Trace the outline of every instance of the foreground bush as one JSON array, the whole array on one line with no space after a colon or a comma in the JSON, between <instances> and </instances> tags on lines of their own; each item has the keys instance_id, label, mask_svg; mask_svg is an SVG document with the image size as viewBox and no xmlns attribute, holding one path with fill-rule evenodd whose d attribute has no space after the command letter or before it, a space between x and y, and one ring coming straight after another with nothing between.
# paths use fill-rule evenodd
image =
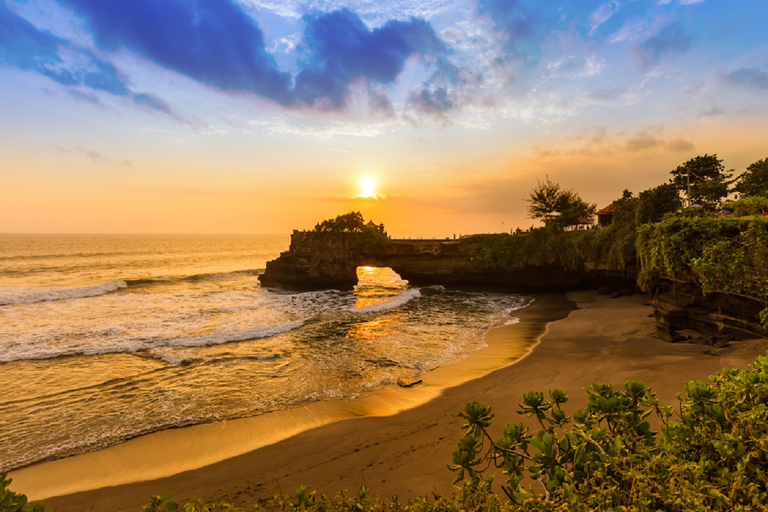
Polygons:
<instances>
[{"instance_id":1,"label":"foreground bush","mask_svg":"<svg viewBox=\"0 0 768 512\"><path fill-rule=\"evenodd\" d=\"M490 408L476 402L467 405L461 416L466 419L466 433L453 453L453 463L448 467L457 473L456 483L466 478L477 486L490 468L499 468L504 476L502 489L511 501L526 510L768 510L768 357L760 357L745 371L726 369L711 378L712 384L692 380L685 387L685 394L678 395L680 405L677 419L672 420L673 408L659 404L650 388L635 380L628 381L620 391L607 384L593 384L588 390L588 406L569 416L561 408L568 398L564 391L551 390L547 399L539 391L525 394L518 413L535 418L541 428L535 434L520 423L509 424L500 437L494 440L489 431L493 415ZM661 430L654 432L646 418L652 414L657 416Z\"/></svg>"}]
</instances>

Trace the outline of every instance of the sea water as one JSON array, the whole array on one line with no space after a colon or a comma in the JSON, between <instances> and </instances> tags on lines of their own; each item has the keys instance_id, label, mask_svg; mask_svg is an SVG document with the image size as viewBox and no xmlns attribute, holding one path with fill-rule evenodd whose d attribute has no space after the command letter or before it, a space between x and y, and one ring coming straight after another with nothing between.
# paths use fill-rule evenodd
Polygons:
<instances>
[{"instance_id":1,"label":"sea water","mask_svg":"<svg viewBox=\"0 0 768 512\"><path fill-rule=\"evenodd\" d=\"M389 269L358 268L359 285L352 291L330 290L298 293L262 288L257 280L266 263L288 248L288 236L94 235L0 235L0 472L37 462L103 448L133 437L169 428L258 415L334 398L352 398L405 378L415 378L429 370L464 357L484 346L484 333L491 327L514 322L514 312L531 301L518 295L448 291L441 287L414 288Z\"/></svg>"}]
</instances>

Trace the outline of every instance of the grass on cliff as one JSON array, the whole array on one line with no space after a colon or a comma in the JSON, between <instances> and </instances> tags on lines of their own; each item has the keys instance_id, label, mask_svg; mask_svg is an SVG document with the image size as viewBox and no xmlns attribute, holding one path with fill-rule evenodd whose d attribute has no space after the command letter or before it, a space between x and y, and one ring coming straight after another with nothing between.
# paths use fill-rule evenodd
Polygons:
<instances>
[{"instance_id":1,"label":"grass on cliff","mask_svg":"<svg viewBox=\"0 0 768 512\"><path fill-rule=\"evenodd\" d=\"M447 467L456 473L455 483L464 483L449 495L436 494L402 502L398 496L374 497L365 489L351 496L341 493L330 499L300 487L293 496L281 496L247 506L191 500L177 504L170 495L151 497L141 511L150 512L279 511L358 512L527 511L656 510L674 511L705 510L728 511L768 510L768 355L759 358L746 370L725 369L710 378L710 382L690 381L679 395L677 408L659 404L652 390L639 381L630 380L618 391L607 384L592 384L587 390L587 406L570 414L566 412L567 394L558 390L526 393L517 413L534 418L539 425L532 430L518 422L494 431L492 408L476 402L468 404L460 415L465 419L464 431ZM26 497L9 490L10 481L4 474L0 478L0 509L4 512L49 512L42 504L28 505ZM659 429L652 429L648 417L655 414ZM498 482L488 475L493 471Z\"/></svg>"}]
</instances>

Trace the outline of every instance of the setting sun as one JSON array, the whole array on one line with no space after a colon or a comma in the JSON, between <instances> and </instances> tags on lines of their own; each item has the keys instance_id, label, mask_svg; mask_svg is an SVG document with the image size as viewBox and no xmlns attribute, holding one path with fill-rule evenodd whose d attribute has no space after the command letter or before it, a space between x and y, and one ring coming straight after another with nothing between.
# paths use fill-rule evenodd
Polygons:
<instances>
[{"instance_id":1,"label":"setting sun","mask_svg":"<svg viewBox=\"0 0 768 512\"><path fill-rule=\"evenodd\" d=\"M359 179L360 193L360 197L369 198L373 198L377 197L376 189L377 183L375 178L371 176L364 176Z\"/></svg>"}]
</instances>

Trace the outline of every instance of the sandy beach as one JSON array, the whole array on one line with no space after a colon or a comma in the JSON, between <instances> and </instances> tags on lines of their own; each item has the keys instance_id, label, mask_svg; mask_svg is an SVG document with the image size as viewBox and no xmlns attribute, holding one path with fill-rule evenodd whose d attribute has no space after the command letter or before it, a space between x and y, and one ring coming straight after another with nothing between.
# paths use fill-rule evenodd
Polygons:
<instances>
[{"instance_id":1,"label":"sandy beach","mask_svg":"<svg viewBox=\"0 0 768 512\"><path fill-rule=\"evenodd\" d=\"M510 421L520 421L515 409L526 391L559 388L569 393L569 412L585 403L584 388L595 380L620 385L629 378L639 378L652 388L663 403L676 404L675 396L689 379L703 379L727 366L743 368L768 349L767 340L751 340L717 348L695 345L670 344L651 337L656 327L645 295L612 298L592 292L574 292L566 295L539 295L532 306L516 313L521 322L488 332L488 347L465 360L425 375L423 384L409 389L391 387L360 400L320 406L263 419L260 427L272 423L262 436L253 430L258 423L243 424L225 434L222 446L237 447L230 452L213 450L209 458L201 457L190 463L187 456L199 448L191 441L202 439L202 445L217 436L211 429L180 429L166 433L161 444L179 459L165 460L161 451L155 460L124 442L120 457L151 479L52 497L49 483L64 477L75 483L89 472L98 472L98 463L91 462L89 467L79 459L41 464L14 473L13 491L25 492L62 512L89 510L105 512L140 509L149 495L173 492L177 502L191 496L244 504L303 486L331 496L341 490L355 492L364 484L376 495L398 494L403 498L428 494L433 491L450 492L453 475L445 467L461 434L462 420L456 415L468 401L479 401L492 406L496 415L494 427L500 431ZM529 339L532 347L527 355L505 352L505 339ZM198 467L168 477L176 460L181 468ZM116 447L101 451L107 456L122 448ZM163 468L153 474L153 466L164 464Z\"/></svg>"}]
</instances>

